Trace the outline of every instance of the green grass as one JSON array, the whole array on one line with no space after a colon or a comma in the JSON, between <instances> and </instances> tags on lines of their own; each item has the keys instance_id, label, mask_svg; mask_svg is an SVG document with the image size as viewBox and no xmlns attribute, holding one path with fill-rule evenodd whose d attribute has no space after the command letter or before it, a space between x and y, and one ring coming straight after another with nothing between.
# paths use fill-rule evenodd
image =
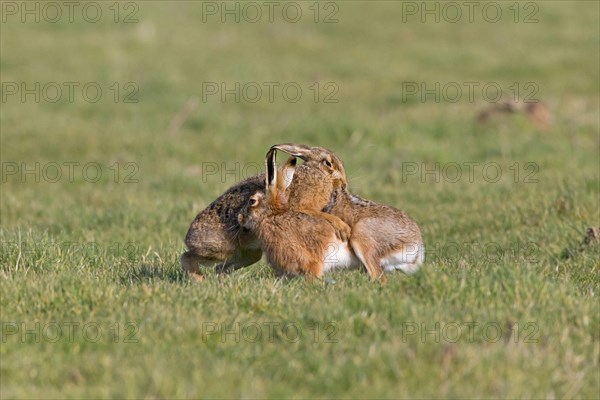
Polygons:
<instances>
[{"instance_id":1,"label":"green grass","mask_svg":"<svg viewBox=\"0 0 600 400\"><path fill-rule=\"evenodd\" d=\"M20 101L18 94L0 103L2 176L0 238L1 347L0 394L2 398L100 397L177 398L190 397L504 398L597 398L599 393L600 325L600 245L581 246L587 226L600 226L598 2L539 2L538 24L513 23L510 16L493 25L477 17L474 23L403 23L401 2L339 2L338 24L314 24L307 3L301 3L306 16L295 25L276 17L275 23L203 23L201 2L139 2L138 24L113 23L109 3L102 3L105 16L98 22L22 23L14 16L1 24L1 82L99 82L104 96L96 103L85 102L76 90L75 102ZM404 209L421 225L427 250L426 264L416 276L391 275L386 286L370 283L366 272L336 273L335 282L277 281L264 261L224 277L207 270L205 282L196 285L178 269L186 231L197 212L242 177L249 162L260 165L271 143L299 142L330 147L344 160L353 192ZM404 83L496 82L504 89L533 82L540 88L536 97L551 106L553 121L543 130L521 115L500 116L483 125L474 122L476 113L487 105L479 92L473 102L402 100ZM296 104L283 101L221 102L216 95L202 103L202 82L298 82L304 95ZM35 181L35 176L8 175L6 168L39 163L41 170L50 163L80 162L70 183L66 166L58 182ZM419 176L425 166L432 168L458 162L464 175L456 183ZM137 103L114 102L109 86L118 81L122 87L129 81L138 85ZM314 102L309 86L315 82L337 84L337 103ZM498 163L503 174L496 183L487 182L478 166L470 183L465 163ZM171 121L193 96L200 101L176 133L168 132ZM82 167L92 161L102 167L102 177L94 183L82 176ZM207 175L207 163L216 163L238 173ZM415 163L420 172L406 177L406 163ZM92 340L96 326L102 329L102 339ZM39 325L39 335L24 333ZM53 340L58 325L64 334ZM129 172L137 182L124 182ZM263 336L253 340L258 325ZM294 327L303 333L296 341Z\"/></svg>"}]
</instances>

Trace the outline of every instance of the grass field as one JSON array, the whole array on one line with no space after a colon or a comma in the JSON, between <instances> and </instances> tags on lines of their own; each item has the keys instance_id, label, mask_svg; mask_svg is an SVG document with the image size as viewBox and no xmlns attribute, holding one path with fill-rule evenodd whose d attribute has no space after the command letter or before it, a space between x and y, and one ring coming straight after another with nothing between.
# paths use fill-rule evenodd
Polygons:
<instances>
[{"instance_id":1,"label":"grass field","mask_svg":"<svg viewBox=\"0 0 600 400\"><path fill-rule=\"evenodd\" d=\"M275 8L270 23L267 5L257 2L263 16L253 24L256 10L236 2L154 1L77 3L71 23L65 5L60 18L44 3L31 2L34 15L23 15L22 2L1 2L1 151L2 168L0 242L1 307L0 394L2 398L344 397L349 398L598 398L600 391L600 245L582 245L588 226L600 226L599 4L595 2L501 2L501 20L490 23L496 9L475 7L472 23L462 2L462 16L453 24L454 12L440 4L441 22L422 13L421 2L360 1L319 3L295 2L303 16L293 24L296 8ZM425 266L415 276L389 275L387 285L372 284L364 272L334 273L335 283L277 280L264 261L224 277L205 269L206 279L198 285L180 271L178 259L186 232L195 215L228 187L261 168L267 147L277 142L296 142L329 147L344 160L352 192L405 209L421 226L427 251ZM552 117L546 128L535 124L523 114L498 115L483 123L475 122L477 112L490 106L497 86L508 97L538 99L549 107ZM223 6L235 11L222 22Z\"/></svg>"}]
</instances>

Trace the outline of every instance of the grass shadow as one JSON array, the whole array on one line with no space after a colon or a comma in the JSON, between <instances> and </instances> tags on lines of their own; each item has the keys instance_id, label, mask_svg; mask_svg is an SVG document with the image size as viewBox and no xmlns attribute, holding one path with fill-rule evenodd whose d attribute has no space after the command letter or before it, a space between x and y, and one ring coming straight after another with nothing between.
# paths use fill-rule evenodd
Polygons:
<instances>
[{"instance_id":1,"label":"grass shadow","mask_svg":"<svg viewBox=\"0 0 600 400\"><path fill-rule=\"evenodd\" d=\"M120 283L127 285L137 285L144 283L158 281L165 281L175 283L185 283L189 279L183 271L178 269L166 269L155 265L145 264L141 264L140 266L136 266L122 274L119 279Z\"/></svg>"}]
</instances>

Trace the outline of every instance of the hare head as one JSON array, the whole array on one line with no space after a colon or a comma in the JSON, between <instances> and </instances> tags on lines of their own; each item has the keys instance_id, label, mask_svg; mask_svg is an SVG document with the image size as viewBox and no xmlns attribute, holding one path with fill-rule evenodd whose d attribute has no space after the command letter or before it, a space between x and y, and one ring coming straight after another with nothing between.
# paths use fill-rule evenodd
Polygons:
<instances>
[{"instance_id":1,"label":"hare head","mask_svg":"<svg viewBox=\"0 0 600 400\"><path fill-rule=\"evenodd\" d=\"M256 230L257 226L267 215L280 213L285 211L287 203L287 196L286 189L291 182L296 163L296 157L290 157L284 165L279 168L276 165L276 155L274 150L270 150L266 158L265 192L259 191L250 196L247 202L238 215L238 221L241 226L252 231Z\"/></svg>"},{"instance_id":2,"label":"hare head","mask_svg":"<svg viewBox=\"0 0 600 400\"><path fill-rule=\"evenodd\" d=\"M285 143L272 146L270 152L274 150L279 150L289 154L294 157L302 159L307 166L316 168L331 177L338 187L345 188L347 185L346 175L342 161L331 151L322 147L312 147L301 144Z\"/></svg>"},{"instance_id":3,"label":"hare head","mask_svg":"<svg viewBox=\"0 0 600 400\"><path fill-rule=\"evenodd\" d=\"M244 228L251 230L255 230L257 225L264 217L268 213L268 209L264 193L260 192L255 192L249 199L246 205L243 207L238 215L238 223Z\"/></svg>"}]
</instances>

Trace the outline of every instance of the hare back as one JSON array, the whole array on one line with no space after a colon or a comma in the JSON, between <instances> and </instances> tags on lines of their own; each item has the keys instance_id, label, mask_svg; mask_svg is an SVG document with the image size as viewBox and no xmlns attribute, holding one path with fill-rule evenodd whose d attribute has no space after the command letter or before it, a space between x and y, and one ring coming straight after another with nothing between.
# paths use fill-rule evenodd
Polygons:
<instances>
[{"instance_id":1,"label":"hare back","mask_svg":"<svg viewBox=\"0 0 600 400\"><path fill-rule=\"evenodd\" d=\"M394 226L417 226L404 211L388 205L375 202L350 193L343 189L332 192L329 202L323 210L337 216L350 225L353 226L361 221L370 220L376 220L377 224L384 224Z\"/></svg>"},{"instance_id":2,"label":"hare back","mask_svg":"<svg viewBox=\"0 0 600 400\"><path fill-rule=\"evenodd\" d=\"M363 213L353 226L353 236L356 232L367 236L376 243L390 243L393 248L397 245L401 246L408 243L416 243L422 240L421 232L417 224L412 220L402 211L386 206L376 205L377 209L370 213Z\"/></svg>"},{"instance_id":3,"label":"hare back","mask_svg":"<svg viewBox=\"0 0 600 400\"><path fill-rule=\"evenodd\" d=\"M380 218L383 220L389 220L404 226L415 225L406 212L392 206L365 199L359 196L350 193L350 204L354 213L359 219L368 218Z\"/></svg>"},{"instance_id":4,"label":"hare back","mask_svg":"<svg viewBox=\"0 0 600 400\"><path fill-rule=\"evenodd\" d=\"M191 224L185 239L185 243L188 249L198 252L212 253L221 252L225 254L234 251L239 245L246 245L258 248L258 244L253 244L255 236L240 227L237 218L238 213L247 202L250 196L258 191L264 191L264 175L259 175L247 179L231 187L197 215Z\"/></svg>"}]
</instances>

